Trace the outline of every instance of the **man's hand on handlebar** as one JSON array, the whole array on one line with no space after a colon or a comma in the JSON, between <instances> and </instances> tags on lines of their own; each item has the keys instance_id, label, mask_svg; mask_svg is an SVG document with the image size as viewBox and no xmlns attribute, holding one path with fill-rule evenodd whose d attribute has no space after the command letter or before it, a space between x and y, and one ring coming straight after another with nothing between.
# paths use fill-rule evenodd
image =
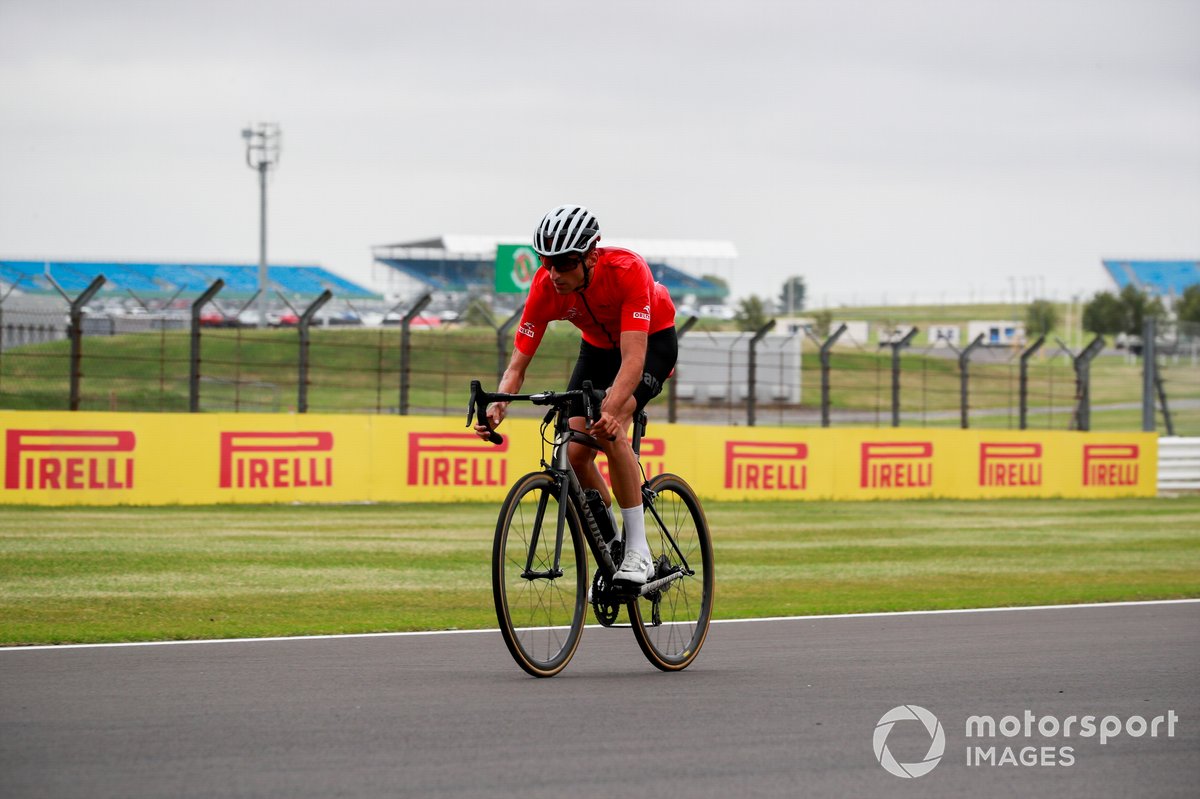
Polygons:
<instances>
[{"instance_id":1,"label":"man's hand on handlebar","mask_svg":"<svg viewBox=\"0 0 1200 799\"><path fill-rule=\"evenodd\" d=\"M623 401L617 399L611 388L603 399L600 409L601 413L600 418L590 426L589 431L594 436L614 439L622 432L628 429L636 403L632 395L627 395Z\"/></svg>"},{"instance_id":2,"label":"man's hand on handlebar","mask_svg":"<svg viewBox=\"0 0 1200 799\"><path fill-rule=\"evenodd\" d=\"M495 402L488 405L487 412L487 425L481 420L474 425L474 430L479 437L484 440L489 440L490 435L489 426L493 430L500 425L506 416L509 403L505 402Z\"/></svg>"},{"instance_id":3,"label":"man's hand on handlebar","mask_svg":"<svg viewBox=\"0 0 1200 799\"><path fill-rule=\"evenodd\" d=\"M620 422L610 413L602 411L600 418L588 426L588 432L596 438L601 439L614 440L622 429Z\"/></svg>"}]
</instances>

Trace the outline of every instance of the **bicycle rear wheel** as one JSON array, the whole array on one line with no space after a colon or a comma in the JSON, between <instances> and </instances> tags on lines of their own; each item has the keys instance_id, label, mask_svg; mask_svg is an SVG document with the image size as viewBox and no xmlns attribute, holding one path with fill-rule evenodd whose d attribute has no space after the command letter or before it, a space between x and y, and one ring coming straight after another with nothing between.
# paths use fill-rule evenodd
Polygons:
<instances>
[{"instance_id":1,"label":"bicycle rear wheel","mask_svg":"<svg viewBox=\"0 0 1200 799\"><path fill-rule=\"evenodd\" d=\"M655 580L678 572L684 574L653 593L630 601L628 607L635 637L644 654L653 665L664 671L679 671L690 665L703 645L711 617L713 601L713 559L710 533L704 513L694 492L686 482L676 475L664 474L651 479L648 485L657 495L652 509L646 505L645 518L647 538L656 567Z\"/></svg>"},{"instance_id":2,"label":"bicycle rear wheel","mask_svg":"<svg viewBox=\"0 0 1200 799\"><path fill-rule=\"evenodd\" d=\"M512 488L502 506L496 529L492 561L493 591L499 625L506 644L515 661L529 674L540 677L554 676L566 666L578 645L585 615L587 570L580 523L571 504L566 507L567 528L564 532L558 572L555 568L559 490L552 475L540 472L525 475Z\"/></svg>"}]
</instances>

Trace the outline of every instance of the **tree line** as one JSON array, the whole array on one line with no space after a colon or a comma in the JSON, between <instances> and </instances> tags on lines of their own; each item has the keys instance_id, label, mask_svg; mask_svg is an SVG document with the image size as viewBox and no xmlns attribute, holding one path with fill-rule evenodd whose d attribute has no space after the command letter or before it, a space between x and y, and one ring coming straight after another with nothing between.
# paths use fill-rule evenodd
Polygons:
<instances>
[{"instance_id":1,"label":"tree line","mask_svg":"<svg viewBox=\"0 0 1200 799\"><path fill-rule=\"evenodd\" d=\"M1141 335L1146 320L1152 318L1161 320L1169 317L1169 309L1173 311L1176 319L1181 322L1200 324L1200 283L1190 286L1174 301L1172 309L1161 297L1142 291L1132 284L1128 284L1117 293L1106 291L1096 293L1083 307L1082 322L1084 330L1101 335L1115 335L1120 334Z\"/></svg>"},{"instance_id":2,"label":"tree line","mask_svg":"<svg viewBox=\"0 0 1200 799\"><path fill-rule=\"evenodd\" d=\"M1083 306L1081 323L1084 330L1099 335L1141 335L1146 318L1167 319L1172 313L1178 321L1200 325L1200 284L1191 285L1169 305L1161 297L1147 293L1130 284L1117 292L1105 291L1097 292ZM742 298L737 303L735 321L740 330L758 330L764 325L773 311L790 315L805 310L806 286L804 277L793 275L786 279L778 297L766 299L755 295ZM1059 304L1039 298L1025 308L1026 335L1035 336L1049 334L1061 321ZM814 312L819 326L827 328L832 315L829 310ZM718 276L704 276L716 281ZM817 330L818 336L828 331Z\"/></svg>"}]
</instances>

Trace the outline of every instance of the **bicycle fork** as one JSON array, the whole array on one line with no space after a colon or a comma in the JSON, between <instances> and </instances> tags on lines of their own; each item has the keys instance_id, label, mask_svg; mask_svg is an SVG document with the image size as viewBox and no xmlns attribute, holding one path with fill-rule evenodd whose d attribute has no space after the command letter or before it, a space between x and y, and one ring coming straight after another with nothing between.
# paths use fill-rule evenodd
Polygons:
<instances>
[{"instance_id":1,"label":"bicycle fork","mask_svg":"<svg viewBox=\"0 0 1200 799\"><path fill-rule=\"evenodd\" d=\"M583 490L569 463L567 443L571 440L569 431L560 435L556 443L552 472L558 489L559 499L556 517L555 552L552 568L542 571L534 571L532 567L545 516L546 506L549 499L549 492L543 493L539 500L526 566L521 575L525 580L544 579L556 579L563 576L561 565L561 555L566 526L567 502L573 502L586 525L588 537L594 557L605 566L609 575L617 571L608 546L604 541L596 522L582 498Z\"/></svg>"},{"instance_id":2,"label":"bicycle fork","mask_svg":"<svg viewBox=\"0 0 1200 799\"><path fill-rule=\"evenodd\" d=\"M563 572L561 568L561 554L563 525L565 521L564 509L561 502L558 515L558 533L556 543L554 560L551 569L540 571L534 571L532 567L537 549L537 545L542 532L542 526L549 497L549 492L543 492L539 501L528 551L527 562L521 576L525 580L544 579L556 579L563 576Z\"/></svg>"}]
</instances>

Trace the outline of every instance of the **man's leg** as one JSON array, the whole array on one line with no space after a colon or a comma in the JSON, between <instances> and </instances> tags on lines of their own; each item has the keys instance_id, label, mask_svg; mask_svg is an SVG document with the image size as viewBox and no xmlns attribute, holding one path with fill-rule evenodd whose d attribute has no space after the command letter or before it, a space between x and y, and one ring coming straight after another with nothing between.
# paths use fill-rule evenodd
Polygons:
<instances>
[{"instance_id":1,"label":"man's leg","mask_svg":"<svg viewBox=\"0 0 1200 799\"><path fill-rule=\"evenodd\" d=\"M573 442L568 445L568 459L583 488L590 488L598 490L607 505L611 501L609 490L595 462L597 451L590 447ZM586 417L572 417L569 424L573 430L586 433L587 428Z\"/></svg>"},{"instance_id":2,"label":"man's leg","mask_svg":"<svg viewBox=\"0 0 1200 799\"><path fill-rule=\"evenodd\" d=\"M620 435L614 440L597 440L607 458L615 503L620 509L625 545L626 561L617 566L631 565L631 573L643 572L650 560L650 552L646 537L641 492L641 471L626 432L628 425L624 425ZM598 490L603 498L609 500L609 492L595 461L596 450L573 442L568 449L569 460L582 486ZM586 431L586 418L576 417L571 420L572 429ZM627 411L622 417L630 417L637 403L631 397ZM629 558L631 552L641 557L635 562Z\"/></svg>"},{"instance_id":3,"label":"man's leg","mask_svg":"<svg viewBox=\"0 0 1200 799\"><path fill-rule=\"evenodd\" d=\"M618 418L621 423L620 433L615 439L599 442L608 460L610 478L616 503L621 509L624 530L625 556L614 577L614 582L619 581L630 586L640 586L648 580L653 571L651 555L646 537L641 490L642 479L639 465L627 433L637 401L631 397L626 407L621 409Z\"/></svg>"},{"instance_id":4,"label":"man's leg","mask_svg":"<svg viewBox=\"0 0 1200 799\"><path fill-rule=\"evenodd\" d=\"M609 465L609 471L616 503L620 509L623 522L625 547L626 554L634 550L649 559L650 553L645 534L641 487L641 472L630 442L623 434L617 441L610 442L605 449Z\"/></svg>"}]
</instances>

